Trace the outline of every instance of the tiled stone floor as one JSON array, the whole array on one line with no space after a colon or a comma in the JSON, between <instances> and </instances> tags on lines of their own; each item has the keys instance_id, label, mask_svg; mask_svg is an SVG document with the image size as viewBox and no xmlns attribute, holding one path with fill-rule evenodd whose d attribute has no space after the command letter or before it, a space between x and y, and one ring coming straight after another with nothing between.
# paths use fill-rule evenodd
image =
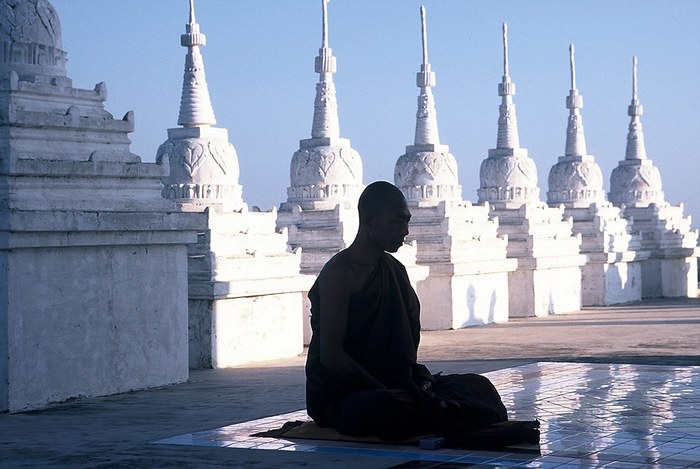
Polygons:
<instances>
[{"instance_id":1,"label":"tiled stone floor","mask_svg":"<svg viewBox=\"0 0 700 469\"><path fill-rule=\"evenodd\" d=\"M155 442L161 444L228 447L261 450L295 451L391 458L397 458L397 467L410 468L441 467L529 467L533 468L584 467L630 468L651 467L665 468L700 467L700 367L679 367L648 365L553 363L544 362L486 373L499 390L512 419L530 420L535 418L541 421L541 455L518 451L490 452L444 449L431 451L409 446L383 445L311 440L291 440L250 437L254 433L279 427L288 420L308 420L304 410L232 425L206 431L181 435Z\"/></svg>"}]
</instances>

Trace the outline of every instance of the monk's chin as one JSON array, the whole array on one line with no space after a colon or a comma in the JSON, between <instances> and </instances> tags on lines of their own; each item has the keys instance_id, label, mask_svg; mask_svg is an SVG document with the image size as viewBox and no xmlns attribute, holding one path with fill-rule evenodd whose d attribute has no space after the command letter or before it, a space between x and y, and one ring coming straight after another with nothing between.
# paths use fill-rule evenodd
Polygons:
<instances>
[{"instance_id":1,"label":"monk's chin","mask_svg":"<svg viewBox=\"0 0 700 469\"><path fill-rule=\"evenodd\" d=\"M392 246L386 249L386 252L394 253L398 251L403 245L403 243L400 243L400 244Z\"/></svg>"}]
</instances>

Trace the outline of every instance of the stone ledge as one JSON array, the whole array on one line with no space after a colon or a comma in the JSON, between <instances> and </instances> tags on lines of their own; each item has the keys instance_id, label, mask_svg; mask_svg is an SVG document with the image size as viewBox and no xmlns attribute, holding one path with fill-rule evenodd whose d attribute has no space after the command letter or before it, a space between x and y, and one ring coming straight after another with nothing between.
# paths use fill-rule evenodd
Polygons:
<instances>
[{"instance_id":1,"label":"stone ledge","mask_svg":"<svg viewBox=\"0 0 700 469\"><path fill-rule=\"evenodd\" d=\"M509 258L498 260L468 261L456 263L435 263L421 262L420 265L427 265L430 269L430 276L458 276L477 275L508 272L515 271L518 265L518 260Z\"/></svg>"},{"instance_id":2,"label":"stone ledge","mask_svg":"<svg viewBox=\"0 0 700 469\"><path fill-rule=\"evenodd\" d=\"M192 243L196 241L196 231L179 231L175 230L161 231L144 230L142 231L109 231L105 232L87 231L74 232L76 231L30 232L19 233L4 231L0 231L0 250L47 248L84 247L93 246L118 246L133 245L137 246L160 245L183 245Z\"/></svg>"},{"instance_id":3,"label":"stone ledge","mask_svg":"<svg viewBox=\"0 0 700 469\"><path fill-rule=\"evenodd\" d=\"M273 295L285 293L298 293L307 292L311 287L316 277L312 275L299 274L294 276L278 277L259 279L224 281L198 282L196 283L190 282L188 292L189 299L210 299L215 300L233 298L238 298Z\"/></svg>"},{"instance_id":4,"label":"stone ledge","mask_svg":"<svg viewBox=\"0 0 700 469\"><path fill-rule=\"evenodd\" d=\"M154 163L110 161L66 161L31 159L11 159L6 170L4 165L0 166L0 175L10 176L47 177L77 176L94 177L143 178L164 178L168 173L168 168Z\"/></svg>"},{"instance_id":5,"label":"stone ledge","mask_svg":"<svg viewBox=\"0 0 700 469\"><path fill-rule=\"evenodd\" d=\"M529 270L554 269L576 267L580 267L586 264L586 256L577 254L578 255L572 255L548 257L537 257L539 258L525 257L517 258L518 262L518 270Z\"/></svg>"},{"instance_id":6,"label":"stone ledge","mask_svg":"<svg viewBox=\"0 0 700 469\"><path fill-rule=\"evenodd\" d=\"M38 233L113 232L120 232L133 233L159 231L191 231L195 233L205 223L204 214L190 213L184 214L177 212L170 213L154 212L122 212L86 211L0 211L0 229L7 233L18 234L23 232L32 233ZM192 242L196 241L195 235Z\"/></svg>"}]
</instances>

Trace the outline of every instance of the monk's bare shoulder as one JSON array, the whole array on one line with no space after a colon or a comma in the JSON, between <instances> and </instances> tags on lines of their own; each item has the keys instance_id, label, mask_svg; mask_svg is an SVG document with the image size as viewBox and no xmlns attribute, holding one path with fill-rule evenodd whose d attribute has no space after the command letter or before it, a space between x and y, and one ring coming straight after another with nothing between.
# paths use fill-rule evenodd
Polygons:
<instances>
[{"instance_id":1,"label":"monk's bare shoulder","mask_svg":"<svg viewBox=\"0 0 700 469\"><path fill-rule=\"evenodd\" d=\"M364 267L357 263L351 251L346 249L332 257L326 264L319 275L319 283L323 289L329 289L335 291L341 290L348 296L360 290L364 284L371 270Z\"/></svg>"}]
</instances>

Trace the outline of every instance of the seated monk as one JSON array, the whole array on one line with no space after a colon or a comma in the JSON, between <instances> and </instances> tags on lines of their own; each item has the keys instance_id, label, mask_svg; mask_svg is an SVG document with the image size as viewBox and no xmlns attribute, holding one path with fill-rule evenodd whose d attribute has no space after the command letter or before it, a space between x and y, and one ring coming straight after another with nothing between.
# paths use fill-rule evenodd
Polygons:
<instances>
[{"instance_id":1,"label":"seated monk","mask_svg":"<svg viewBox=\"0 0 700 469\"><path fill-rule=\"evenodd\" d=\"M487 378L474 374L452 375L432 375L425 366L417 363L417 352L420 336L420 304L403 265L387 252L396 252L405 241L411 216L402 192L389 182L375 182L366 187L359 200L359 229L354 242L327 262L310 291L312 336L306 366L307 411L318 426L333 428L348 436L375 436L387 441L401 441L422 435L437 434L445 437L451 446L490 448L526 441L538 442L537 422L507 422L506 410L495 388Z\"/></svg>"}]
</instances>

